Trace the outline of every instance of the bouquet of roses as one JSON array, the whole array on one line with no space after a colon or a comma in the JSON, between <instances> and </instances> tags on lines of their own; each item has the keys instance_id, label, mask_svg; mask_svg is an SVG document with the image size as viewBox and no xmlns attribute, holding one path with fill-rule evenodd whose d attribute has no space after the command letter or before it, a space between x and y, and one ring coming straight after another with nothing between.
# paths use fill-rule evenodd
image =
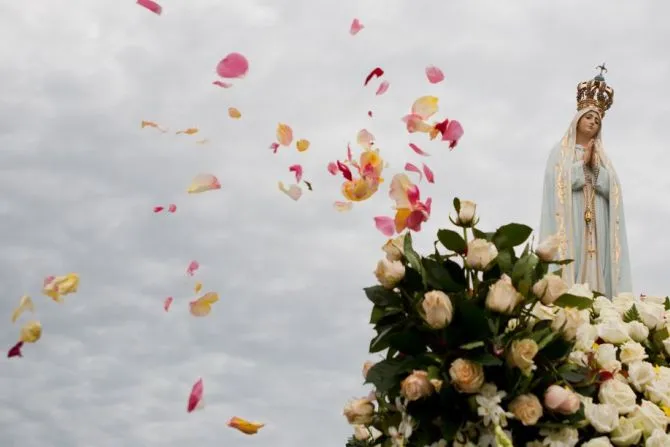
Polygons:
<instances>
[{"instance_id":1,"label":"bouquet of roses","mask_svg":"<svg viewBox=\"0 0 670 447\"><path fill-rule=\"evenodd\" d=\"M456 215L451 222L462 230L439 229L433 254L421 256L414 250L409 232L384 244L385 258L379 261L375 274L380 284L364 289L373 306L370 319L377 333L370 343L370 353L385 353L378 363L366 362L363 372L366 381L375 387L369 396L348 402L343 413L355 431L346 446L415 446L419 447L474 446L575 446L578 442L593 439L588 446L603 446L602 429L615 430L613 423L602 425L610 404L597 395L609 376L596 368L595 340L584 342L585 333L614 333L613 323L602 320L602 309L613 318L615 309L629 333L643 331L638 320L659 318L658 303L633 310L615 300L610 309L581 284L569 289L558 271L548 272L571 260L554 261L558 249L559 237L550 237L533 249L527 240L533 230L525 225L511 223L489 233L478 230L475 203L454 199ZM618 427L636 427L647 423L640 433L652 440L666 433L660 419L650 422L659 413L643 402L633 417ZM662 341L643 348L655 358L664 357ZM623 428L612 437L631 436L635 434ZM595 303L601 314L591 319L591 306ZM660 330L656 339L664 341L668 334ZM618 369L607 369L614 379ZM619 390L603 393L619 395ZM612 348L604 348L602 356ZM658 395L648 402L658 401Z\"/></svg>"}]
</instances>

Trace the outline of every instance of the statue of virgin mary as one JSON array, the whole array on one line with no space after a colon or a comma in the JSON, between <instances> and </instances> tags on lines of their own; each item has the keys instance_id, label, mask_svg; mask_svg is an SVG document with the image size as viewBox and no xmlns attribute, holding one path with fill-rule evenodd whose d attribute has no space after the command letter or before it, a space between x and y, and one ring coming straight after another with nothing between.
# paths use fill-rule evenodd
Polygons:
<instances>
[{"instance_id":1,"label":"statue of virgin mary","mask_svg":"<svg viewBox=\"0 0 670 447\"><path fill-rule=\"evenodd\" d=\"M607 69L599 65L600 73L594 79L579 83L577 87L577 112L562 139L550 152L545 172L540 230L541 240L557 234L559 242L558 259L572 259L571 263L562 266L562 278L570 285L577 283L589 284L590 288L611 298L622 292L632 292L631 274L621 186L613 166L605 151L602 139L602 120L613 102L613 89L607 85L602 74Z\"/></svg>"}]
</instances>

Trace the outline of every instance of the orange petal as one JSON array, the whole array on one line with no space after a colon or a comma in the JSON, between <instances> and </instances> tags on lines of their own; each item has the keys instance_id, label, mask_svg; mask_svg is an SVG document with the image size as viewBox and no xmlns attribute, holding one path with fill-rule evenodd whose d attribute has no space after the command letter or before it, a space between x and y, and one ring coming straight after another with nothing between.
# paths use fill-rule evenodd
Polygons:
<instances>
[{"instance_id":1,"label":"orange petal","mask_svg":"<svg viewBox=\"0 0 670 447\"><path fill-rule=\"evenodd\" d=\"M229 117L234 118L232 119L237 119L241 118L241 114L238 109L237 109L233 107L229 107L228 109L228 113Z\"/></svg>"},{"instance_id":2,"label":"orange petal","mask_svg":"<svg viewBox=\"0 0 670 447\"><path fill-rule=\"evenodd\" d=\"M279 123L276 130L276 134L277 140L281 145L285 146L289 146L293 140L293 132L291 127L285 124Z\"/></svg>"},{"instance_id":3,"label":"orange petal","mask_svg":"<svg viewBox=\"0 0 670 447\"><path fill-rule=\"evenodd\" d=\"M413 103L411 111L412 114L417 116L424 120L428 119L438 111L438 104L439 98L432 96L424 96L419 98Z\"/></svg>"},{"instance_id":4,"label":"orange petal","mask_svg":"<svg viewBox=\"0 0 670 447\"><path fill-rule=\"evenodd\" d=\"M301 139L296 142L296 147L299 152L303 152L309 149L310 145L310 143L308 140L304 139Z\"/></svg>"},{"instance_id":5,"label":"orange petal","mask_svg":"<svg viewBox=\"0 0 670 447\"><path fill-rule=\"evenodd\" d=\"M222 188L218 180L215 175L209 174L198 174L193 180L187 191L190 194L201 193L207 191Z\"/></svg>"},{"instance_id":6,"label":"orange petal","mask_svg":"<svg viewBox=\"0 0 670 447\"><path fill-rule=\"evenodd\" d=\"M176 134L181 134L192 135L197 133L198 131L199 133L199 129L195 128L188 128L188 129L177 131Z\"/></svg>"},{"instance_id":7,"label":"orange petal","mask_svg":"<svg viewBox=\"0 0 670 447\"><path fill-rule=\"evenodd\" d=\"M406 228L406 222L411 213L411 210L406 208L401 208L396 210L396 213L394 221L395 223L396 232L399 233Z\"/></svg>"},{"instance_id":8,"label":"orange petal","mask_svg":"<svg viewBox=\"0 0 670 447\"><path fill-rule=\"evenodd\" d=\"M189 310L191 314L196 317L203 317L208 315L211 311L211 305L206 303L201 302L198 300L189 303Z\"/></svg>"}]
</instances>

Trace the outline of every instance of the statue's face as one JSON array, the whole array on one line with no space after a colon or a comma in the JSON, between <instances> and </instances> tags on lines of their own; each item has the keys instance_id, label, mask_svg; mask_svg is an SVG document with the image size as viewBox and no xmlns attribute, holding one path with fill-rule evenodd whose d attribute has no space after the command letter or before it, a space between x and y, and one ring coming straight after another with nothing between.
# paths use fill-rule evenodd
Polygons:
<instances>
[{"instance_id":1,"label":"statue's face","mask_svg":"<svg viewBox=\"0 0 670 447\"><path fill-rule=\"evenodd\" d=\"M577 128L578 133L582 133L590 138L594 138L597 134L600 128L601 123L601 119L598 113L593 111L589 111L581 117L578 123Z\"/></svg>"}]
</instances>

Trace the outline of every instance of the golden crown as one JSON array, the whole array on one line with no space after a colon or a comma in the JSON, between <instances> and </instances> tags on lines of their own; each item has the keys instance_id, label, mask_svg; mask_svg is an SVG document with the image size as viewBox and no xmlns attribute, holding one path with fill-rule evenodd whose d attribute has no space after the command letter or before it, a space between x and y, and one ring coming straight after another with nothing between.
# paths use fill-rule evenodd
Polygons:
<instances>
[{"instance_id":1,"label":"golden crown","mask_svg":"<svg viewBox=\"0 0 670 447\"><path fill-rule=\"evenodd\" d=\"M601 72L591 80L580 82L577 87L577 110L579 111L587 107L596 107L599 111L603 118L606 111L612 106L613 102L614 91L611 87L607 85L603 76L603 72L608 72L604 63L596 67Z\"/></svg>"}]
</instances>

